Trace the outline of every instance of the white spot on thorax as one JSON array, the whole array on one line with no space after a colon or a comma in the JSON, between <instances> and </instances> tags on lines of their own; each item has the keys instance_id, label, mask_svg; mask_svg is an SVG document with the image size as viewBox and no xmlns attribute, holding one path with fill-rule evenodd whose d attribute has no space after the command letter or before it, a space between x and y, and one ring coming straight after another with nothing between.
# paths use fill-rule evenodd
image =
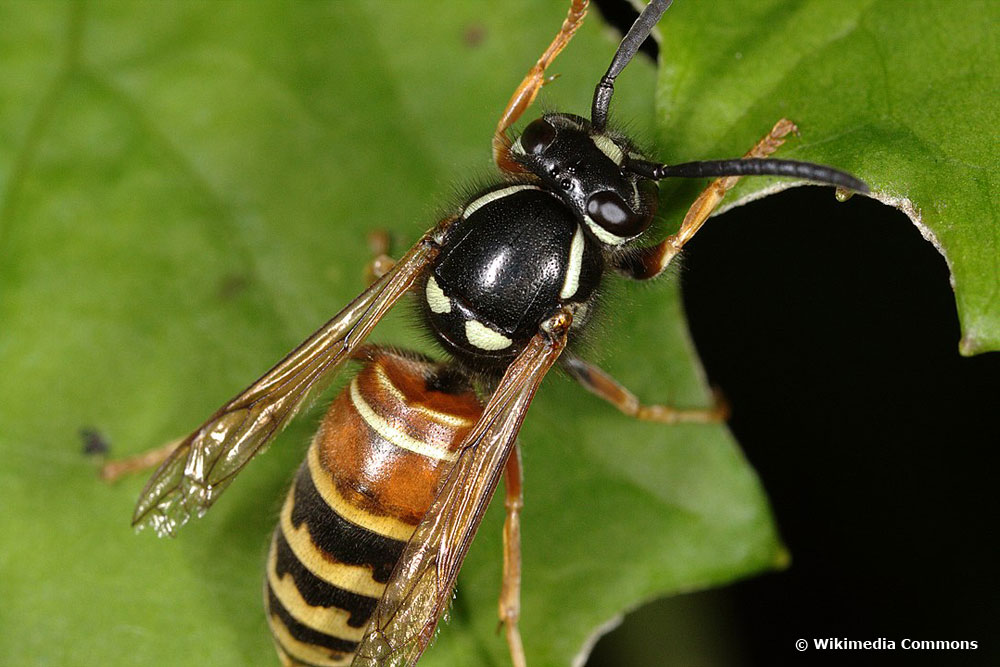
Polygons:
<instances>
[{"instance_id":1,"label":"white spot on thorax","mask_svg":"<svg viewBox=\"0 0 1000 667\"><path fill-rule=\"evenodd\" d=\"M481 323L475 320L468 320L466 323L466 336L470 344L478 348L486 350L499 350L508 347L512 344L512 340L506 336L487 327Z\"/></svg>"},{"instance_id":2,"label":"white spot on thorax","mask_svg":"<svg viewBox=\"0 0 1000 667\"><path fill-rule=\"evenodd\" d=\"M519 184L489 192L474 200L467 205L463 212L463 218L469 218L475 211L492 202L524 190L539 190L537 186L525 184Z\"/></svg>"},{"instance_id":3,"label":"white spot on thorax","mask_svg":"<svg viewBox=\"0 0 1000 667\"><path fill-rule=\"evenodd\" d=\"M451 302L440 287L433 276L428 278L425 294L428 304L432 312L438 314L445 314L450 313L452 309Z\"/></svg>"},{"instance_id":4,"label":"white spot on thorax","mask_svg":"<svg viewBox=\"0 0 1000 667\"><path fill-rule=\"evenodd\" d=\"M563 286L560 293L560 299L567 299L571 297L577 292L579 284L579 280L582 268L582 260L584 248L584 236L582 228L577 224L571 244L567 268Z\"/></svg>"}]
</instances>

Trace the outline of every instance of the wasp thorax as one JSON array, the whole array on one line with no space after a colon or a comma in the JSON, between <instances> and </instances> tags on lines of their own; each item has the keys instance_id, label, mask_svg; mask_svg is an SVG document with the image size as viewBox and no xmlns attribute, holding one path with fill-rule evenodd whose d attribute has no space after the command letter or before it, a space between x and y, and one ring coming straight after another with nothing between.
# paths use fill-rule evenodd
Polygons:
<instances>
[{"instance_id":1,"label":"wasp thorax","mask_svg":"<svg viewBox=\"0 0 1000 667\"><path fill-rule=\"evenodd\" d=\"M656 207L657 191L653 183L626 168L632 150L627 140L615 135L595 130L587 119L569 114L547 114L528 125L514 146L513 151L520 163L539 178L565 201L593 235L604 244L616 246L635 238L649 227Z\"/></svg>"}]
</instances>

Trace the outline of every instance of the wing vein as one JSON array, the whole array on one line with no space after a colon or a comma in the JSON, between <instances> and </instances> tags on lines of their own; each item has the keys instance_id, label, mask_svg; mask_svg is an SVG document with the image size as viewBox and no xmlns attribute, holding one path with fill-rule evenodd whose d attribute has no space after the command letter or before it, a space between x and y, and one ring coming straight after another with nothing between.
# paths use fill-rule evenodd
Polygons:
<instances>
[{"instance_id":1,"label":"wing vein","mask_svg":"<svg viewBox=\"0 0 1000 667\"><path fill-rule=\"evenodd\" d=\"M133 525L142 528L150 524L159 535L171 535L194 514L203 514L251 459L262 451L307 402L309 398L329 385L341 365L367 336L382 317L413 284L440 250L436 241L451 222L447 218L423 237L384 275L250 386L228 402L182 442L153 475L140 495L133 517Z\"/></svg>"}]
</instances>

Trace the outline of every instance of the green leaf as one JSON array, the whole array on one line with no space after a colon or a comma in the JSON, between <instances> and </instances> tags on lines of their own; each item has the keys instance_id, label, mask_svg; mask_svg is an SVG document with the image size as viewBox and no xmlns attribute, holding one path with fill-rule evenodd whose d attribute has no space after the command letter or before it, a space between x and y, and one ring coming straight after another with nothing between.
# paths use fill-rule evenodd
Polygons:
<instances>
[{"instance_id":1,"label":"green leaf","mask_svg":"<svg viewBox=\"0 0 1000 667\"><path fill-rule=\"evenodd\" d=\"M387 228L402 250L455 199L449 183L489 174L489 140L500 108L563 18L562 4L522 2L436 4L432 12L413 3L1 3L0 8L0 443L0 530L9 537L0 553L0 596L3 600L2 664L275 664L259 599L264 553L285 490L320 412L306 414L245 472L213 510L171 541L132 535L127 523L143 478L105 486L81 452L79 429L96 428L121 456L182 436L361 290L368 229ZM780 153L855 170L886 196L909 198L942 244L954 270L968 350L995 348L996 250L989 205L991 92L987 20L950 16L938 5L852 4L834 13L819 1L789 8L758 2L711 14L705 3L678 2L662 21L666 67L658 85L652 64L638 59L621 78L613 111L642 137L659 136L658 155L671 161L738 155L783 114L798 120L804 134ZM756 477L723 427L667 427L632 422L554 374L531 409L521 437L525 468L523 635L532 665L566 664L599 625L646 599L732 580L781 563L784 556ZM709 401L687 337L674 281L614 287L593 357L646 400L696 407ZM506 664L506 646L495 634L502 508L494 506L465 564L451 616L426 658L426 664ZM543 91L542 105L583 113L615 46L614 36L592 17L555 65L561 78ZM376 331L375 340L427 349L405 316L397 312ZM677 220L696 185L663 206L668 219ZM854 82L849 93L829 94L840 72ZM749 197L762 186L748 182L738 196ZM666 114L654 114L653 89Z\"/></svg>"},{"instance_id":2,"label":"green leaf","mask_svg":"<svg viewBox=\"0 0 1000 667\"><path fill-rule=\"evenodd\" d=\"M765 0L734 0L722 6L716 3L678 2L661 23L665 57L658 84L659 136L669 158L679 161L740 155L779 118L786 116L798 123L802 137L789 141L778 156L828 163L853 172L871 184L876 199L903 210L944 256L950 267L963 334L960 349L966 355L1000 349L1000 243L997 202L998 153L996 127L1000 112L995 92L1000 84L1000 59L994 27L1000 16L1000 6L987 0L965 2L960 6L935 1L855 0L848 2ZM774 190L768 179L745 179L732 199L739 204ZM864 229L844 229L863 241Z\"/></svg>"}]
</instances>

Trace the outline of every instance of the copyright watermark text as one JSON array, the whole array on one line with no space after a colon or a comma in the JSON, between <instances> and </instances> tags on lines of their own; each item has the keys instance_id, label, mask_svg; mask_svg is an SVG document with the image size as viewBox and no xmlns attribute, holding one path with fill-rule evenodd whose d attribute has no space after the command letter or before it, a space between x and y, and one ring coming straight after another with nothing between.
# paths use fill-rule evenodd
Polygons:
<instances>
[{"instance_id":1,"label":"copyright watermark text","mask_svg":"<svg viewBox=\"0 0 1000 667\"><path fill-rule=\"evenodd\" d=\"M860 640L845 638L831 638L814 638L810 639L800 638L795 641L795 648L799 651L805 651L811 648L815 650L921 650L976 650L980 647L978 640L921 640L909 638L898 640L882 638Z\"/></svg>"}]
</instances>

